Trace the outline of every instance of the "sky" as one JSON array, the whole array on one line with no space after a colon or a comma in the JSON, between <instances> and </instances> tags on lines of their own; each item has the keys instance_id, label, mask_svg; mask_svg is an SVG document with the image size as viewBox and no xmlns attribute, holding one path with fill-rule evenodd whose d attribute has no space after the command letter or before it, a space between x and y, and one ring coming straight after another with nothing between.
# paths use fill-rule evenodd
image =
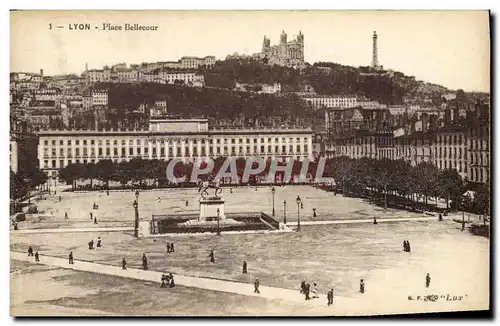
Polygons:
<instances>
[{"instance_id":1,"label":"sky","mask_svg":"<svg viewBox=\"0 0 500 326\"><path fill-rule=\"evenodd\" d=\"M352 66L366 66L371 64L372 52L372 35L375 30L378 35L378 61L386 69L392 69L425 81L443 85L451 89L463 89L467 91L490 91L490 54L489 13L485 11L183 11L26 11L11 13L11 60L10 71L37 72L42 68L46 75L83 72L87 62L89 69L97 69L120 62L133 63L164 61L176 61L182 56L201 56L214 55L219 60L234 52L249 54L260 52L264 35L271 39L271 45L278 44L282 30L288 34L288 40L292 40L301 30L305 40L305 60L310 63L321 61L329 61ZM114 25L136 24L158 26L157 31L103 31L102 26L107 23ZM91 23L91 30L69 30L68 25L77 23ZM60 30L57 25L65 27Z\"/></svg>"}]
</instances>

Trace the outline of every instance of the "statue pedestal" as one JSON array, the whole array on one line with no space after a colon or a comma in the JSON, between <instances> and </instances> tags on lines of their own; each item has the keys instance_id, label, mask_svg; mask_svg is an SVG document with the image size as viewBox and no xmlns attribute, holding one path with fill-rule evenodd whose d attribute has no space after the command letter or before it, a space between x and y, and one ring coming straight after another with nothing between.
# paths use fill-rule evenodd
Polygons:
<instances>
[{"instance_id":1,"label":"statue pedestal","mask_svg":"<svg viewBox=\"0 0 500 326\"><path fill-rule=\"evenodd\" d=\"M208 197L206 198L201 198L199 202L200 210L199 221L217 221L218 216L221 221L226 219L224 210L224 206L225 200L220 197ZM219 210L219 214L217 214L217 210Z\"/></svg>"}]
</instances>

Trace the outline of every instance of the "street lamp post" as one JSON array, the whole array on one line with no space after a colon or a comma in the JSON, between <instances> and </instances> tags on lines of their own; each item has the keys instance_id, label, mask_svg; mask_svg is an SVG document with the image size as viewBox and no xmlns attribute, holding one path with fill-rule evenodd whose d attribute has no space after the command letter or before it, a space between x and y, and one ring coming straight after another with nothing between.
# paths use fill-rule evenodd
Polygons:
<instances>
[{"instance_id":1,"label":"street lamp post","mask_svg":"<svg viewBox=\"0 0 500 326\"><path fill-rule=\"evenodd\" d=\"M134 235L137 239L138 237L139 219L138 207L138 203L139 193L137 190L135 194L136 199L133 204L133 205L135 212L135 216L134 231Z\"/></svg>"},{"instance_id":2,"label":"street lamp post","mask_svg":"<svg viewBox=\"0 0 500 326\"><path fill-rule=\"evenodd\" d=\"M284 207L284 223L286 226L286 204L287 204L286 200L283 201Z\"/></svg>"},{"instance_id":3,"label":"street lamp post","mask_svg":"<svg viewBox=\"0 0 500 326\"><path fill-rule=\"evenodd\" d=\"M275 217L275 207L274 200L275 190L274 185L271 189L272 195L272 206L273 204L272 212L272 216Z\"/></svg>"},{"instance_id":4,"label":"street lamp post","mask_svg":"<svg viewBox=\"0 0 500 326\"><path fill-rule=\"evenodd\" d=\"M297 207L297 216L298 220L297 225L297 230L299 233L300 229L300 207L301 199L298 195L296 199Z\"/></svg>"},{"instance_id":5,"label":"street lamp post","mask_svg":"<svg viewBox=\"0 0 500 326\"><path fill-rule=\"evenodd\" d=\"M221 236L220 235L220 210L218 207L217 212L217 235Z\"/></svg>"}]
</instances>

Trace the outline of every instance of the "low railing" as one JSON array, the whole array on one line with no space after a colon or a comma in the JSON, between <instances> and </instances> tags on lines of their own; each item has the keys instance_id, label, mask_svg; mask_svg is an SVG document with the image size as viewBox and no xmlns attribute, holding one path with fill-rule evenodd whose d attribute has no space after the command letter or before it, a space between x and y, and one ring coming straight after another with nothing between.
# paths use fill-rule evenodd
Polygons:
<instances>
[{"instance_id":1,"label":"low railing","mask_svg":"<svg viewBox=\"0 0 500 326\"><path fill-rule=\"evenodd\" d=\"M276 229L279 229L279 222L272 217L262 212L259 214L261 214L260 218L265 222L267 223Z\"/></svg>"}]
</instances>

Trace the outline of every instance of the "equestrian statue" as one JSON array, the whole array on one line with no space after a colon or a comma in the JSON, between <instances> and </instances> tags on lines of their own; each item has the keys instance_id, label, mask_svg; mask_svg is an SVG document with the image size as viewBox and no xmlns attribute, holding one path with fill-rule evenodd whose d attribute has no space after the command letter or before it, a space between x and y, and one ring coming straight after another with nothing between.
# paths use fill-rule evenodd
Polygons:
<instances>
[{"instance_id":1,"label":"equestrian statue","mask_svg":"<svg viewBox=\"0 0 500 326\"><path fill-rule=\"evenodd\" d=\"M213 176L210 176L208 180L202 181L201 180L199 184L199 188L198 192L201 192L201 196L205 199L206 197L204 196L208 196L208 189L211 188L215 190L215 197L219 197L218 196L222 191L219 180L214 180Z\"/></svg>"}]
</instances>

